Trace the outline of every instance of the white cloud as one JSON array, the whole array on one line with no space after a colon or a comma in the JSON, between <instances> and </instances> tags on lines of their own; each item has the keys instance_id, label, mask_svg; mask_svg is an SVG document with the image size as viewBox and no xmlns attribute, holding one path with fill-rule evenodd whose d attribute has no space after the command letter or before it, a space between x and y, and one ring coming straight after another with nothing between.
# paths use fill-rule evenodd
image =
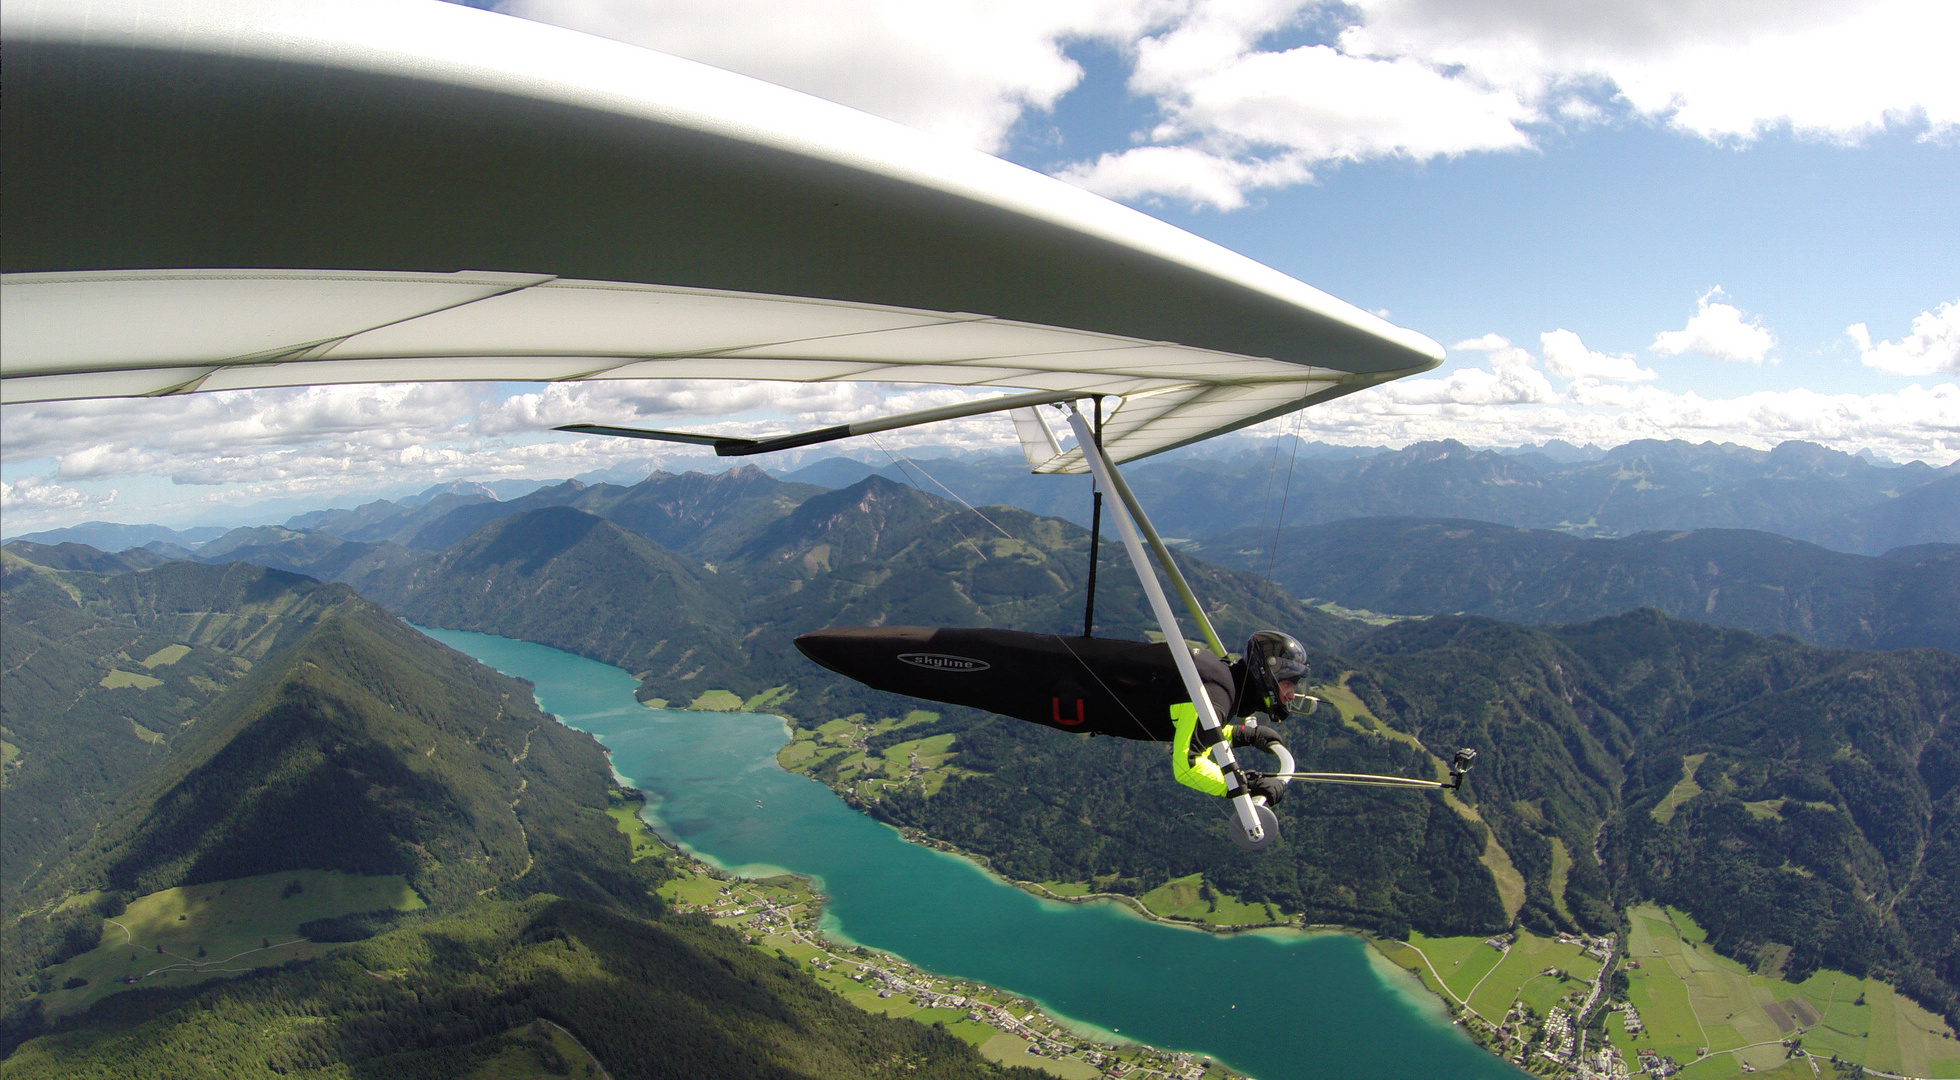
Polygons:
<instances>
[{"instance_id":1,"label":"white cloud","mask_svg":"<svg viewBox=\"0 0 1960 1080\"><path fill-rule=\"evenodd\" d=\"M1858 323L1848 328L1847 333L1859 347L1861 362L1866 366L1899 375L1918 376L1960 373L1960 301L1943 304L1933 311L1920 313L1912 322L1911 333L1898 342L1882 341L1874 344L1866 324Z\"/></svg>"},{"instance_id":2,"label":"white cloud","mask_svg":"<svg viewBox=\"0 0 1960 1080\"><path fill-rule=\"evenodd\" d=\"M8 533L31 531L49 525L72 524L100 514L117 499L117 492L112 490L96 495L58 484L45 476L25 476L12 483L0 482L0 514L4 514Z\"/></svg>"},{"instance_id":3,"label":"white cloud","mask_svg":"<svg viewBox=\"0 0 1960 1080\"><path fill-rule=\"evenodd\" d=\"M1150 146L1104 155L1094 162L1071 166L1058 173L1061 178L1109 198L1136 201L1162 196L1228 211L1246 206L1251 191L1288 186L1311 178L1305 161L1294 156L1263 160L1238 159L1194 147Z\"/></svg>"},{"instance_id":4,"label":"white cloud","mask_svg":"<svg viewBox=\"0 0 1960 1080\"><path fill-rule=\"evenodd\" d=\"M10 514L24 511L73 510L109 500L95 500L80 491L52 483L45 477L24 477L12 484L0 483L0 507Z\"/></svg>"},{"instance_id":5,"label":"white cloud","mask_svg":"<svg viewBox=\"0 0 1960 1080\"><path fill-rule=\"evenodd\" d=\"M931 4L886 0L512 0L505 7L512 14L641 45L752 76L851 106L984 150L994 150L1025 109L1046 110L1081 79L1081 69L1063 53L1062 42L1078 37L1133 38L1169 4L1135 0L935 0Z\"/></svg>"},{"instance_id":6,"label":"white cloud","mask_svg":"<svg viewBox=\"0 0 1960 1080\"><path fill-rule=\"evenodd\" d=\"M1553 101L1591 85L1607 89L1634 112L1706 138L1749 138L1783 125L1813 136L1852 140L1894 124L1921 125L1932 131L1960 125L1960 83L1951 77L1952 45L1960 31L1960 7L1914 0L1648 0L1638 3L1572 4L1519 0L1466 4L1443 0L1359 0L1364 19L1341 35L1342 48L1362 55L1415 57L1444 69L1457 68L1534 101Z\"/></svg>"},{"instance_id":7,"label":"white cloud","mask_svg":"<svg viewBox=\"0 0 1960 1080\"><path fill-rule=\"evenodd\" d=\"M1135 58L1131 90L1150 99L1165 120L1136 147L1064 168L1061 176L1119 199L1166 197L1227 209L1243 206L1250 191L1305 182L1320 163L1394 156L1414 159L1531 147L1543 132L1628 114L1715 141L1748 140L1775 128L1848 143L1891 127L1939 137L1960 128L1960 81L1950 77L1952 43L1960 38L1960 5L1920 0L1672 0L1593 4L1524 0L984 0L802 0L506 0L513 14L648 46L823 96L983 149L996 150L1023 114L1051 109L1083 76L1064 46L1097 39ZM1273 46L1309 24L1332 29L1319 43Z\"/></svg>"},{"instance_id":8,"label":"white cloud","mask_svg":"<svg viewBox=\"0 0 1960 1080\"><path fill-rule=\"evenodd\" d=\"M1680 355L1691 352L1726 361L1762 364L1775 342L1774 336L1755 319L1747 317L1734 305L1713 300L1722 293L1717 287L1699 298L1697 311L1680 331L1665 331L1657 334L1651 349L1664 355Z\"/></svg>"},{"instance_id":9,"label":"white cloud","mask_svg":"<svg viewBox=\"0 0 1960 1080\"><path fill-rule=\"evenodd\" d=\"M740 434L778 434L962 401L984 392L946 386L884 387L851 383L808 384L701 380L653 383L630 381L557 384L495 398L491 387L466 384L400 384L268 390L7 407L5 454L8 462L53 462L54 478L68 484L98 484L121 477L167 477L172 484L218 489L191 500L210 506L299 496L366 501L378 489L407 483L418 488L447 479L558 478L623 466L691 468L713 459L711 451L681 444L550 433L554 425L581 422ZM1012 429L1002 419L984 418L882 436L892 450L942 443L1013 448ZM22 480L8 499L49 512L60 508L46 481ZM8 502L10 530L17 505Z\"/></svg>"},{"instance_id":10,"label":"white cloud","mask_svg":"<svg viewBox=\"0 0 1960 1080\"><path fill-rule=\"evenodd\" d=\"M1820 394L1809 390L1765 391L1728 399L1709 399L1693 393L1672 393L1650 385L1575 383L1568 397L1506 404L1451 399L1446 378L1403 380L1337 400L1307 412L1304 437L1357 445L1402 445L1419 440L1454 439L1475 445L1506 446L1542 443L1549 438L1611 447L1637 438L1729 442L1767 449L1790 439L1807 440L1848 452L1867 449L1886 458L1945 464L1960 458L1960 384L1914 385L1892 394ZM1275 420L1261 429L1270 433L1288 430Z\"/></svg>"},{"instance_id":11,"label":"white cloud","mask_svg":"<svg viewBox=\"0 0 1960 1080\"><path fill-rule=\"evenodd\" d=\"M1540 334L1541 349L1548 367L1554 374L1569 380L1610 381L1652 381L1659 377L1652 369L1640 368L1631 354L1607 354L1588 350L1576 333L1563 329Z\"/></svg>"},{"instance_id":12,"label":"white cloud","mask_svg":"<svg viewBox=\"0 0 1960 1080\"><path fill-rule=\"evenodd\" d=\"M1456 348L1486 352L1490 368L1463 367L1439 378L1398 380L1374 391L1401 406L1474 406L1513 405L1557 402L1560 397L1527 351L1492 333L1481 338L1459 343Z\"/></svg>"}]
</instances>

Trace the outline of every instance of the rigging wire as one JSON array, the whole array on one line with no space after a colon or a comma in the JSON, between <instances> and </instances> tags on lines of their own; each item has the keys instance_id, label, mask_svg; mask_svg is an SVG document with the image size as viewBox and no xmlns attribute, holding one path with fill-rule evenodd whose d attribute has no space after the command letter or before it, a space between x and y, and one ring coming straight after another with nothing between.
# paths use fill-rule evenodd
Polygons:
<instances>
[{"instance_id":1,"label":"rigging wire","mask_svg":"<svg viewBox=\"0 0 1960 1080\"><path fill-rule=\"evenodd\" d=\"M1144 735L1146 741L1156 741L1147 726L1109 686L1095 670L1075 652L1063 635L1057 633L1052 635L1076 661L1118 705Z\"/></svg>"},{"instance_id":2,"label":"rigging wire","mask_svg":"<svg viewBox=\"0 0 1960 1080\"><path fill-rule=\"evenodd\" d=\"M968 510L979 517L1003 536L1009 539L1016 539L997 523L969 503L961 496L928 472L914 459L908 458L901 459ZM896 463L900 461L874 434L873 439Z\"/></svg>"},{"instance_id":3,"label":"rigging wire","mask_svg":"<svg viewBox=\"0 0 1960 1080\"><path fill-rule=\"evenodd\" d=\"M1259 526L1258 536L1263 539L1264 535L1264 527L1271 509L1270 495L1274 479L1277 474L1277 460L1281 446L1281 441L1276 436L1265 491L1262 497L1261 518Z\"/></svg>"},{"instance_id":4,"label":"rigging wire","mask_svg":"<svg viewBox=\"0 0 1960 1080\"><path fill-rule=\"evenodd\" d=\"M891 458L895 466L907 480L916 488L923 490L922 485L912 478L903 461L889 450L874 433L871 437L873 442ZM947 520L962 537L972 550L984 561L990 561L974 540L961 529L955 520L949 516ZM924 475L924 470L918 467L916 462L911 462L912 466ZM964 500L959 500L962 505L966 505ZM970 510L974 509L970 506L966 507ZM985 515L980 515L986 521ZM955 499L960 498L954 494ZM989 525L994 523L989 520ZM939 483L935 479L933 483ZM1000 527L995 525L996 530ZM925 474L930 479L929 474ZM1003 531L1003 535L1008 535ZM973 511L978 514L977 510Z\"/></svg>"},{"instance_id":5,"label":"rigging wire","mask_svg":"<svg viewBox=\"0 0 1960 1080\"><path fill-rule=\"evenodd\" d=\"M1275 524L1275 530L1266 578L1271 581L1276 560L1280 534L1284 524L1284 517L1290 490L1290 486L1300 442L1299 431L1305 409L1295 411L1295 419L1292 450L1278 518ZM1276 446L1275 459L1276 464L1277 450Z\"/></svg>"}]
</instances>

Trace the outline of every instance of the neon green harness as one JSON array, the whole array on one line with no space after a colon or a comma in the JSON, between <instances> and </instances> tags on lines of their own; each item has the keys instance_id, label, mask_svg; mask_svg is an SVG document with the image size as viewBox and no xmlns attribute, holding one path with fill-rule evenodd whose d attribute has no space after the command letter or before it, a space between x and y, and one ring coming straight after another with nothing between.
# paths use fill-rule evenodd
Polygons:
<instances>
[{"instance_id":1,"label":"neon green harness","mask_svg":"<svg viewBox=\"0 0 1960 1080\"><path fill-rule=\"evenodd\" d=\"M1175 779L1186 786L1203 793L1221 797L1227 795L1227 786L1218 765L1205 754L1193 755L1189 749L1198 718L1195 703L1184 702L1170 706L1169 713L1174 722L1174 732L1171 747L1172 765ZM1231 730L1228 726L1223 733L1228 740Z\"/></svg>"}]
</instances>

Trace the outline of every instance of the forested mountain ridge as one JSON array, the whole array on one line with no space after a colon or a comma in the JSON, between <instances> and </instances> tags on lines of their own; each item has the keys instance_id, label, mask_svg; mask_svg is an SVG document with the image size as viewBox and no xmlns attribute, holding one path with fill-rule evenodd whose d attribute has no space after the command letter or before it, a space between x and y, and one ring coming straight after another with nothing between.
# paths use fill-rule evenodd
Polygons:
<instances>
[{"instance_id":1,"label":"forested mountain ridge","mask_svg":"<svg viewBox=\"0 0 1960 1080\"><path fill-rule=\"evenodd\" d=\"M1578 622L1649 606L1680 618L1771 634L1786 633L1814 644L1884 649L1932 646L1960 652L1960 543L1901 548L1880 558L1847 554L1768 533L1722 529L1640 534L1618 539L1583 539L1552 530L1525 530L1475 521L1398 518L1359 518L1305 528L1237 530L1192 543L1185 550L1220 564L1255 569L1273 565L1273 579L1293 595L1330 600L1345 607L1399 615L1470 614L1529 624Z\"/></svg>"},{"instance_id":2,"label":"forested mountain ridge","mask_svg":"<svg viewBox=\"0 0 1960 1080\"><path fill-rule=\"evenodd\" d=\"M47 570L7 557L8 720L93 680L105 664L126 665L124 644L176 638L153 671L189 665L207 696L170 705L189 714L162 744L129 738L156 753L147 770L98 795L102 812L49 845L60 853L5 912L6 1006L0 1041L7 1076L256 1075L324 1070L329 1074L471 1077L523 1027L542 1017L564 1027L616 1077L875 1076L968 1077L1034 1074L994 1068L948 1032L858 1011L793 965L744 946L737 935L696 916L670 916L649 889L668 874L666 856L635 857L607 810L620 800L599 745L539 712L528 688L422 636L347 589L252 566L179 564L115 575ZM51 1024L39 1008L46 965L106 941L103 924L138 892L300 869L404 874L429 905L387 932L309 961L294 960L197 987L122 990ZM139 698L175 687L156 680L101 689ZM357 920L331 933L371 934L388 919ZM48 754L39 720L23 762ZM255 660L227 676L208 657ZM16 697L21 678L48 683L46 692ZM33 814L10 786L7 816Z\"/></svg>"},{"instance_id":3,"label":"forested mountain ridge","mask_svg":"<svg viewBox=\"0 0 1960 1080\"><path fill-rule=\"evenodd\" d=\"M736 502L748 533L710 521L703 529L720 555L710 564L569 506L548 506L491 522L433 558L412 556L359 581L366 594L417 623L529 639L622 667L642 680L642 696L686 703L712 688L751 698L780 686L806 699L797 707L810 713L896 708L898 699L859 687L807 663L791 644L795 635L826 625L993 625L1079 634L1088 560L1087 530L1008 508L987 508L987 521L956 504L877 478L808 497L780 517L766 510L783 491ZM1212 615L1223 635L1239 638L1264 625L1288 625L1309 642L1332 647L1357 632L1358 626L1307 608L1256 576L1185 559L1194 586L1215 600ZM1106 571L1098 585L1098 632L1142 638L1152 627L1135 577ZM753 471L758 487L776 483Z\"/></svg>"},{"instance_id":4,"label":"forested mountain ridge","mask_svg":"<svg viewBox=\"0 0 1960 1080\"><path fill-rule=\"evenodd\" d=\"M564 505L537 509L487 524L410 574L375 590L376 598L416 623L537 641L676 685L721 686L736 673L731 660L741 655L733 615L704 579L714 576L703 565L594 516Z\"/></svg>"},{"instance_id":5,"label":"forested mountain ridge","mask_svg":"<svg viewBox=\"0 0 1960 1080\"><path fill-rule=\"evenodd\" d=\"M110 553L81 543L69 542L47 545L21 540L8 542L4 549L9 554L29 563L55 570L75 570L96 573L118 573L130 570L150 568L172 560L147 548L129 548L116 553Z\"/></svg>"},{"instance_id":6,"label":"forested mountain ridge","mask_svg":"<svg viewBox=\"0 0 1960 1080\"><path fill-rule=\"evenodd\" d=\"M602 756L589 740L545 720L525 687L425 639L350 590L239 563L216 568L176 562L153 570L107 576L14 569L6 588L7 728L21 764L7 791L8 930L37 938L17 917L61 896L91 893L127 897L179 886L300 868L404 876L428 904L444 910L526 872L553 879L563 868L533 851L573 844L575 814L565 802L579 768L607 777ZM8 949L11 987L16 988L34 949ZM128 657L160 642L148 677Z\"/></svg>"},{"instance_id":7,"label":"forested mountain ridge","mask_svg":"<svg viewBox=\"0 0 1960 1080\"><path fill-rule=\"evenodd\" d=\"M1289 742L1308 768L1425 775L1456 745L1480 749L1480 761L1456 804L1423 794L1293 786L1279 809L1285 845L1251 857L1230 847L1216 803L1169 784L1162 748L1068 736L1007 720L989 720L958 735L951 764L960 771L930 797L915 789L865 803L870 812L986 856L1004 873L1027 880L1093 881L1102 888L1140 892L1193 872L1243 900L1267 900L1316 920L1429 933L1496 932L1509 922L1506 901L1535 929L1614 927L1619 907L1646 897L1680 905L1708 927L1716 946L1753 964L1770 958L1798 977L1820 966L1882 974L1950 1017L1960 1014L1960 952L1951 929L1960 906L1960 798L1960 657L1934 650L1876 653L1826 649L1679 621L1648 611L1568 627L1526 628L1483 619L1442 617L1387 626L1351 643L1345 656L1316 654L1313 677L1331 701L1317 716L1288 722ZM1501 897L1507 867L1521 878L1521 896ZM1685 763L1708 783L1682 787ZM1486 829L1504 858L1485 850Z\"/></svg>"},{"instance_id":8,"label":"forested mountain ridge","mask_svg":"<svg viewBox=\"0 0 1960 1080\"><path fill-rule=\"evenodd\" d=\"M0 818L0 898L10 906L65 837L95 821L103 803L123 796L168 761L180 745L203 736L210 709L268 656L283 650L337 607L360 602L351 591L243 563L211 568L178 561L140 572L109 575L52 570L26 562L8 549L0 577L0 652L7 680L0 707L10 751L5 775L8 813Z\"/></svg>"},{"instance_id":9,"label":"forested mountain ridge","mask_svg":"<svg viewBox=\"0 0 1960 1080\"><path fill-rule=\"evenodd\" d=\"M440 551L487 524L544 507L566 506L612 521L661 545L713 560L728 547L723 534L746 535L822 489L813 486L779 482L751 465L716 474L656 472L632 487L566 481L505 502L479 498L457 506L435 500L382 517L349 539L379 539L381 534L416 550Z\"/></svg>"}]
</instances>

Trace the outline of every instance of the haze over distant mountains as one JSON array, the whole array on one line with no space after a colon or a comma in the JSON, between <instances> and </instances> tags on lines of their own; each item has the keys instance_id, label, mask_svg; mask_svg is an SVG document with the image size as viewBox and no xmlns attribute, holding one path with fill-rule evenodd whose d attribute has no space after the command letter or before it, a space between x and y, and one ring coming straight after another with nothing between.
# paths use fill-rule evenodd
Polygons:
<instances>
[{"instance_id":1,"label":"haze over distant mountains","mask_svg":"<svg viewBox=\"0 0 1960 1080\"><path fill-rule=\"evenodd\" d=\"M1231 513L1212 513L1185 550L1206 562L1272 576L1289 595L1396 615L1468 613L1527 623L1577 622L1650 606L1681 618L1794 637L1816 644L1876 648L1960 646L1960 547L1949 541L1917 544L1881 557L1853 554L1755 529L1673 529L1612 539L1460 519L1354 518L1308 526L1263 527ZM659 474L631 487L566 481L503 502L481 485L444 485L412 500L303 514L284 525L234 529L191 552L155 543L146 551L70 555L69 569L139 568L163 557L249 562L354 585L366 594L405 604L427 562L485 526L556 506L599 518L694 562L706 595L720 597L741 566L713 572L708 565L753 563L762 531L826 491L816 484L780 480L746 465L720 474ZM1753 507L1788 510L1830 495L1882 493L1865 521L1844 526L1860 535L1960 535L1940 524L1942 501L1960 492L1960 477L1913 467L1891 468L1795 444L1739 462L1724 448L1655 444L1678 469L1643 472L1704 493L1675 501L1690 508L1729 504L1738 488L1756 493ZM1438 443L1425 451L1317 461L1317 468L1356 470L1338 483L1349 488L1398 484L1403 503L1509 499L1517 486L1491 482L1490 472L1516 477L1533 456L1464 452ZM1241 484L1202 472L1269 466L1246 459L1235 463L1160 462L1134 469L1153 516L1191 506L1198 493L1180 502L1179 485L1207 484L1202 496L1214 508ZM1004 477L1008 494L1086 493L1080 478L1028 477L1018 464L930 462L934 476L978 506L991 476ZM974 512L947 500L917 473L909 473L946 528L999 538L1000 511ZM800 475L871 476L860 463L837 460L800 471ZM1656 489L1646 480L1618 486L1635 503ZM1590 468L1616 460L1611 453L1597 460L1550 466L1551 471ZM1086 546L1077 554L1060 561L1068 575L1086 568ZM1128 588L1121 573L1104 576L1105 588ZM703 626L728 623L701 607ZM51 550L28 557L44 562L63 558ZM1900 511L1929 508L1924 520Z\"/></svg>"},{"instance_id":2,"label":"haze over distant mountains","mask_svg":"<svg viewBox=\"0 0 1960 1080\"><path fill-rule=\"evenodd\" d=\"M1124 470L1165 536L1194 539L1251 526L1287 525L1306 526L1357 517L1423 517L1462 519L1612 538L1644 531L1729 528L1767 531L1844 552L1878 555L1898 546L1960 542L1960 466L1894 465L1793 440L1766 452L1725 444L1636 441L1606 451L1552 444L1537 449L1484 450L1452 442L1421 443L1393 451L1269 439L1248 449L1190 449L1136 463ZM1085 477L1031 476L1018 456L909 458L876 463L831 456L778 475L787 482L844 488L872 473L976 506L1007 505L1087 525L1089 504ZM453 530L417 540L418 532L461 505L502 501L508 507L547 489L632 486L547 480L443 483L410 498L293 515L282 524L292 530L323 530L343 539L437 549L463 535ZM109 552L160 541L190 550L221 534L207 527L187 530L93 523L15 537L45 544L78 542ZM474 525L505 512L491 510Z\"/></svg>"},{"instance_id":3,"label":"haze over distant mountains","mask_svg":"<svg viewBox=\"0 0 1960 1080\"><path fill-rule=\"evenodd\" d=\"M1273 440L1265 450L1222 460L1191 455L1137 462L1124 472L1164 536L1194 539L1246 527L1283 524L1305 526L1352 518L1385 516L1466 519L1610 538L1651 530L1757 529L1847 552L1876 555L1899 546L1960 541L1960 463L1937 469L1920 463L1892 466L1804 442L1787 442L1767 452L1727 445L1637 440L1582 460L1542 453L1474 449L1449 440L1359 456L1323 454L1307 443L1294 455L1283 441ZM1001 458L925 461L922 472L833 458L786 474L783 478L841 487L872 471L944 495L943 485L973 505L1004 504L1088 524L1085 479L1030 476L1018 458Z\"/></svg>"}]
</instances>

